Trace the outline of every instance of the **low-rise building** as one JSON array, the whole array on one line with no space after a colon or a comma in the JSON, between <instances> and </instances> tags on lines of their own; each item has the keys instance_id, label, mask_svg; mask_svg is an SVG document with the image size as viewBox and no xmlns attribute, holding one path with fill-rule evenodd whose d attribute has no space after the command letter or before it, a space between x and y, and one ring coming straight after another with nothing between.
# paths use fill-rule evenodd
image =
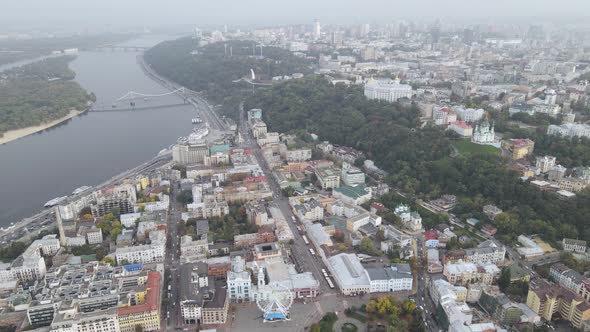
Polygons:
<instances>
[{"instance_id":1,"label":"low-rise building","mask_svg":"<svg viewBox=\"0 0 590 332\"><path fill-rule=\"evenodd\" d=\"M450 123L446 130L450 130L458 134L459 136L464 137L471 137L473 134L473 127L463 121L455 121Z\"/></svg>"},{"instance_id":2,"label":"low-rise building","mask_svg":"<svg viewBox=\"0 0 590 332\"><path fill-rule=\"evenodd\" d=\"M371 188L366 186L365 184L357 184L355 185L349 185L340 187L333 190L333 197L339 199L348 204L360 205L368 201L372 198Z\"/></svg>"},{"instance_id":3,"label":"low-rise building","mask_svg":"<svg viewBox=\"0 0 590 332\"><path fill-rule=\"evenodd\" d=\"M483 208L483 212L490 220L494 220L496 216L503 212L502 210L494 205L485 205Z\"/></svg>"},{"instance_id":4,"label":"low-rise building","mask_svg":"<svg viewBox=\"0 0 590 332\"><path fill-rule=\"evenodd\" d=\"M504 262L505 258L506 250L505 246L502 245L491 240L487 240L479 244L477 248L465 249L465 261L473 263L480 265L487 264L498 264Z\"/></svg>"},{"instance_id":5,"label":"low-rise building","mask_svg":"<svg viewBox=\"0 0 590 332\"><path fill-rule=\"evenodd\" d=\"M587 242L582 240L564 238L562 241L563 249L564 251L582 254L586 252L587 248Z\"/></svg>"},{"instance_id":6,"label":"low-rise building","mask_svg":"<svg viewBox=\"0 0 590 332\"><path fill-rule=\"evenodd\" d=\"M584 279L582 275L576 271L569 268L561 263L556 263L551 266L549 273L550 278L557 283L563 287L570 290L576 294L580 294L581 290L582 282Z\"/></svg>"},{"instance_id":7,"label":"low-rise building","mask_svg":"<svg viewBox=\"0 0 590 332\"><path fill-rule=\"evenodd\" d=\"M370 293L379 292L391 292L408 290L412 290L413 278L409 264L394 264L387 267L374 267L366 269L366 273L370 283Z\"/></svg>"},{"instance_id":8,"label":"low-rise building","mask_svg":"<svg viewBox=\"0 0 590 332\"><path fill-rule=\"evenodd\" d=\"M499 268L493 264L489 264L481 266L471 263L458 262L454 263L445 264L443 273L450 283L454 285L467 285L473 283L480 283L486 285L491 285L497 278L500 272Z\"/></svg>"},{"instance_id":9,"label":"low-rise building","mask_svg":"<svg viewBox=\"0 0 590 332\"><path fill-rule=\"evenodd\" d=\"M180 249L181 253L181 259L186 262L187 261L198 260L206 258L209 251L209 243L206 237L198 240L194 240L190 235L186 235L181 237Z\"/></svg>"},{"instance_id":10,"label":"low-rise building","mask_svg":"<svg viewBox=\"0 0 590 332\"><path fill-rule=\"evenodd\" d=\"M319 181L322 189L332 189L340 187L340 172L333 168L315 168L315 174Z\"/></svg>"},{"instance_id":11,"label":"low-rise building","mask_svg":"<svg viewBox=\"0 0 590 332\"><path fill-rule=\"evenodd\" d=\"M344 295L362 295L370 292L371 287L370 282L365 270L357 256L353 254L342 253L328 258L328 268L333 276L338 286Z\"/></svg>"},{"instance_id":12,"label":"low-rise building","mask_svg":"<svg viewBox=\"0 0 590 332\"><path fill-rule=\"evenodd\" d=\"M288 150L286 153L286 158L288 162L298 162L310 160L312 156L312 152L311 149L306 148L302 149Z\"/></svg>"},{"instance_id":13,"label":"low-rise building","mask_svg":"<svg viewBox=\"0 0 590 332\"><path fill-rule=\"evenodd\" d=\"M522 159L533 153L535 142L529 139L510 139L502 143L503 151L504 149L504 154L511 158L513 160L517 160Z\"/></svg>"}]
</instances>

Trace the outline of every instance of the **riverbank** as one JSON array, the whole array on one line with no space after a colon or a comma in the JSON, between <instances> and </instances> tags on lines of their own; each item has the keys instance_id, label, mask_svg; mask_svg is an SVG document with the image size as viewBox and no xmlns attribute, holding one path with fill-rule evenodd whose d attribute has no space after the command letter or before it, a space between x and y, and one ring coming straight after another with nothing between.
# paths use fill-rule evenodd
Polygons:
<instances>
[{"instance_id":1,"label":"riverbank","mask_svg":"<svg viewBox=\"0 0 590 332\"><path fill-rule=\"evenodd\" d=\"M76 110L70 110L69 114L59 119L36 126L28 127L14 130L6 131L0 139L0 145L5 144L10 142L45 130L55 126L77 116L84 112Z\"/></svg>"}]
</instances>

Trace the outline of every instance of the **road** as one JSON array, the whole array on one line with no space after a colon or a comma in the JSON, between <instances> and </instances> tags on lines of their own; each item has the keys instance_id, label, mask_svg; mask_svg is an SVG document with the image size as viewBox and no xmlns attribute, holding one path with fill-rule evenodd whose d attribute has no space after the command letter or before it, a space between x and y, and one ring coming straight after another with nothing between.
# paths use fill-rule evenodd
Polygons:
<instances>
[{"instance_id":1,"label":"road","mask_svg":"<svg viewBox=\"0 0 590 332\"><path fill-rule=\"evenodd\" d=\"M425 250L422 236L421 235L416 238L417 246L418 270L418 274L416 279L417 285L417 290L415 298L415 301L418 308L422 309L424 317L424 321L428 331L438 331L438 324L434 318L435 308L436 306L429 296L428 287L430 279L428 274L423 265L423 259L425 256Z\"/></svg>"},{"instance_id":2,"label":"road","mask_svg":"<svg viewBox=\"0 0 590 332\"><path fill-rule=\"evenodd\" d=\"M181 220L182 204L177 201L176 196L178 191L179 183L174 181L171 186L170 199L171 204L167 217L167 231L168 235L167 244L167 251L165 257L165 273L167 277L166 282L170 286L170 292L166 287L165 296L168 300L165 306L166 311L167 323L168 327L176 327L182 325L182 321L180 307L180 243L180 238L178 235L178 226Z\"/></svg>"},{"instance_id":3,"label":"road","mask_svg":"<svg viewBox=\"0 0 590 332\"><path fill-rule=\"evenodd\" d=\"M320 292L327 294L336 292L330 289L321 271L325 267L319 256L313 256L308 249L311 247L305 244L301 235L298 231L292 218L293 214L287 198L282 196L281 189L262 155L260 148L255 142L255 140L248 128L244 108L242 103L239 110L239 120L238 129L244 140L242 147L251 148L258 163L264 173L269 186L273 193L273 205L279 208L286 219L294 236L294 243L287 245L296 264L299 268L299 272L310 271L320 283Z\"/></svg>"}]
</instances>

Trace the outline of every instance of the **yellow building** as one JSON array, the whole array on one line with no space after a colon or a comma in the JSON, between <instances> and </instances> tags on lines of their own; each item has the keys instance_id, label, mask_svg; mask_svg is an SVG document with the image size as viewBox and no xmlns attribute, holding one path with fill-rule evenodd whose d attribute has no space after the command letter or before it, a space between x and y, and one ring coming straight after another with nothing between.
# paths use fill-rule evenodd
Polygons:
<instances>
[{"instance_id":1,"label":"yellow building","mask_svg":"<svg viewBox=\"0 0 590 332\"><path fill-rule=\"evenodd\" d=\"M161 277L159 272L149 272L147 276L147 284L139 286L137 290L128 294L127 298L128 302L126 306L118 307L117 314L121 332L135 332L137 325L141 327L143 331L155 331L160 329L160 308L161 304L160 293L160 287Z\"/></svg>"},{"instance_id":2,"label":"yellow building","mask_svg":"<svg viewBox=\"0 0 590 332\"><path fill-rule=\"evenodd\" d=\"M502 147L505 155L508 156L513 160L517 160L522 159L526 157L533 152L534 148L534 141L527 139L510 139L502 143Z\"/></svg>"},{"instance_id":3,"label":"yellow building","mask_svg":"<svg viewBox=\"0 0 590 332\"><path fill-rule=\"evenodd\" d=\"M586 320L590 319L590 305L580 296L567 289L557 285L553 285L546 282L542 282L531 286L528 293L526 302L527 306L544 319L549 321L557 313L564 319L571 322L574 327L578 328L582 327L582 322Z\"/></svg>"}]
</instances>

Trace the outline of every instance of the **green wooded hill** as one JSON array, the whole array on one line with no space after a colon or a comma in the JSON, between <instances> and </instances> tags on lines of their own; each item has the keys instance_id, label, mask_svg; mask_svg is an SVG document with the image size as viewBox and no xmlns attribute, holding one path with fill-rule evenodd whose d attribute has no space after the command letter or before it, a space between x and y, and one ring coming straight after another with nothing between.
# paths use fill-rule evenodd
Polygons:
<instances>
[{"instance_id":1,"label":"green wooded hill","mask_svg":"<svg viewBox=\"0 0 590 332\"><path fill-rule=\"evenodd\" d=\"M436 198L445 193L457 194L460 198L458 212L479 213L485 204L496 204L505 211L494 223L505 241L514 241L519 234L540 234L547 240L554 241L566 237L590 239L590 229L587 217L590 213L590 191L579 193L576 199L565 201L558 199L555 194L541 192L522 180L518 173L507 168L504 160L495 154L473 150L468 154L450 158L450 142L445 132L438 128L429 126L422 128L418 126L418 110L414 108L405 109L395 104L366 100L361 87L338 85L334 86L326 79L319 77L309 77L276 85L270 89L258 91L246 100L245 108L263 108L263 117L271 130L280 132L305 131L319 135L320 139L357 148L365 152L377 165L390 173L388 182L408 193L418 195L426 199ZM550 145L543 143L543 150Z\"/></svg>"},{"instance_id":2,"label":"green wooded hill","mask_svg":"<svg viewBox=\"0 0 590 332\"><path fill-rule=\"evenodd\" d=\"M10 70L0 74L0 137L5 131L38 125L64 117L73 109L84 110L89 100L93 100L94 96L86 92L78 83L73 81L75 74L67 65L74 57L58 57L44 60Z\"/></svg>"},{"instance_id":3,"label":"green wooded hill","mask_svg":"<svg viewBox=\"0 0 590 332\"><path fill-rule=\"evenodd\" d=\"M177 40L167 41L157 45L146 52L144 58L157 73L193 90L204 92L208 99L217 103L224 104L223 114L236 118L237 105L242 96L253 93L252 86L244 82L233 82L244 77L251 78L251 68L255 72L257 79L268 80L275 76L291 75L295 73L309 74L313 71L312 61L294 55L288 51L277 47L263 46L263 57L253 56L255 45L253 41L230 41L211 44L199 48L196 40L191 38L182 38ZM255 54L260 55L260 47L256 47Z\"/></svg>"}]
</instances>

